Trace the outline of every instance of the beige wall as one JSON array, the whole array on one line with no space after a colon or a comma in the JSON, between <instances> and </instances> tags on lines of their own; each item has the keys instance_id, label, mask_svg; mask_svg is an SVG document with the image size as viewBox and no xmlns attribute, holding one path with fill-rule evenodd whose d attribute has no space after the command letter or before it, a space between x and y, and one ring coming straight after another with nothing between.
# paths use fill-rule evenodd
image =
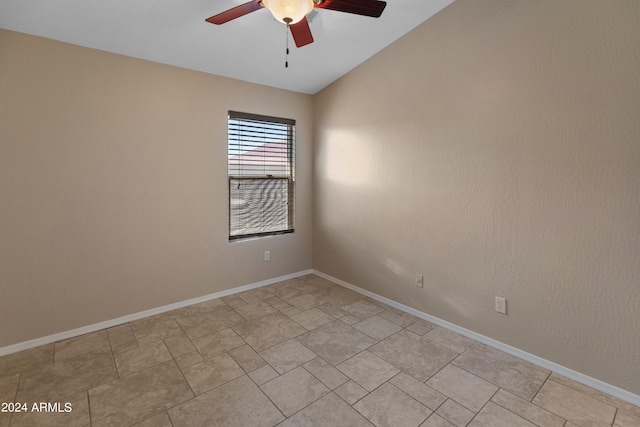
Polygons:
<instances>
[{"instance_id":1,"label":"beige wall","mask_svg":"<svg viewBox=\"0 0 640 427\"><path fill-rule=\"evenodd\" d=\"M316 96L314 152L314 267L320 271L474 331L640 395L640 25L640 3L635 0L539 0L535 1L459 0ZM493 312L494 295L508 298L508 316ZM425 275L424 290L414 287L415 273Z\"/></svg>"},{"instance_id":2,"label":"beige wall","mask_svg":"<svg viewBox=\"0 0 640 427\"><path fill-rule=\"evenodd\" d=\"M235 287L311 268L311 179L312 97L115 55L7 31L0 31L0 347L33 339ZM296 234L229 244L227 238L226 116L229 109L297 119L297 176ZM263 250L271 250L271 262L263 262Z\"/></svg>"}]
</instances>

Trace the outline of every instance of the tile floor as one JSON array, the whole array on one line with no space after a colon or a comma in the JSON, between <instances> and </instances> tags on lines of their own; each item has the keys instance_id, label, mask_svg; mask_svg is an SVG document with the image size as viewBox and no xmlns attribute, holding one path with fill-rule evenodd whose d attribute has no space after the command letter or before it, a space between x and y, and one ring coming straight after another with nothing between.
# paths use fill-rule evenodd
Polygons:
<instances>
[{"instance_id":1,"label":"tile floor","mask_svg":"<svg viewBox=\"0 0 640 427\"><path fill-rule=\"evenodd\" d=\"M35 426L277 426L420 426L424 427L479 426L501 427L640 426L640 408L382 304L311 274L254 290L214 300L0 358L0 402L25 402L31 410L33 402L70 403L71 412L0 412L0 427Z\"/></svg>"}]
</instances>

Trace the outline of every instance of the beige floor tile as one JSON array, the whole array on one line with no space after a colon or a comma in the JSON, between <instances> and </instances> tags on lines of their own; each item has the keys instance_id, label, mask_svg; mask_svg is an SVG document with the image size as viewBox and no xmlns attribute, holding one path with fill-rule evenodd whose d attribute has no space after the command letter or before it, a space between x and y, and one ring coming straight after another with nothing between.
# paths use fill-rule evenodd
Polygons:
<instances>
[{"instance_id":1,"label":"beige floor tile","mask_svg":"<svg viewBox=\"0 0 640 427\"><path fill-rule=\"evenodd\" d=\"M409 326L414 323L414 321L404 316L402 312L398 312L395 310L388 308L382 312L376 315L402 328L405 328Z\"/></svg>"},{"instance_id":2,"label":"beige floor tile","mask_svg":"<svg viewBox=\"0 0 640 427\"><path fill-rule=\"evenodd\" d=\"M261 388L266 395L271 399L287 418L331 391L314 377L301 367L299 367L291 371L262 385Z\"/></svg>"},{"instance_id":3,"label":"beige floor tile","mask_svg":"<svg viewBox=\"0 0 640 427\"><path fill-rule=\"evenodd\" d=\"M467 425L475 415L475 413L454 401L449 399L439 407L436 411L436 413L457 427L463 427Z\"/></svg>"},{"instance_id":4,"label":"beige floor tile","mask_svg":"<svg viewBox=\"0 0 640 427\"><path fill-rule=\"evenodd\" d=\"M386 312L396 314L402 316L406 315L407 313L404 311L398 308L388 305L384 303L379 303L381 307L383 307L384 308Z\"/></svg>"},{"instance_id":5,"label":"beige floor tile","mask_svg":"<svg viewBox=\"0 0 640 427\"><path fill-rule=\"evenodd\" d=\"M339 320L348 325L351 326L355 325L361 322L361 319L357 317L350 314L349 314L345 316L339 319Z\"/></svg>"},{"instance_id":6,"label":"beige floor tile","mask_svg":"<svg viewBox=\"0 0 640 427\"><path fill-rule=\"evenodd\" d=\"M267 364L268 363L257 354L250 346L246 344L242 346L229 351L229 354L244 371L248 373L253 371Z\"/></svg>"},{"instance_id":7,"label":"beige floor tile","mask_svg":"<svg viewBox=\"0 0 640 427\"><path fill-rule=\"evenodd\" d=\"M196 350L190 339L183 333L178 335L172 336L164 340L165 344L171 353L174 358L177 358L184 355L191 353Z\"/></svg>"},{"instance_id":8,"label":"beige floor tile","mask_svg":"<svg viewBox=\"0 0 640 427\"><path fill-rule=\"evenodd\" d=\"M333 393L330 393L308 406L279 425L279 427L302 427L325 426L373 427L373 425L365 418Z\"/></svg>"},{"instance_id":9,"label":"beige floor tile","mask_svg":"<svg viewBox=\"0 0 640 427\"><path fill-rule=\"evenodd\" d=\"M335 320L335 318L329 314L323 311L318 308L311 308L311 309L300 312L289 317L301 325L308 330L312 330L319 327L329 323Z\"/></svg>"},{"instance_id":10,"label":"beige floor tile","mask_svg":"<svg viewBox=\"0 0 640 427\"><path fill-rule=\"evenodd\" d=\"M290 316L296 314L301 311L290 304L280 298L276 296L274 296L264 300L266 302L285 315Z\"/></svg>"},{"instance_id":11,"label":"beige floor tile","mask_svg":"<svg viewBox=\"0 0 640 427\"><path fill-rule=\"evenodd\" d=\"M271 285L267 286L268 290L276 297L282 300L285 300L285 298L290 298L299 295L309 293L306 291L302 292L295 289L289 281L284 281L276 284Z\"/></svg>"},{"instance_id":12,"label":"beige floor tile","mask_svg":"<svg viewBox=\"0 0 640 427\"><path fill-rule=\"evenodd\" d=\"M457 356L457 353L450 349L418 335L403 330L387 338L369 349L374 354L383 359L422 382L429 378Z\"/></svg>"},{"instance_id":13,"label":"beige floor tile","mask_svg":"<svg viewBox=\"0 0 640 427\"><path fill-rule=\"evenodd\" d=\"M320 357L318 357L304 364L303 367L326 386L332 390L349 381L349 378L346 376Z\"/></svg>"},{"instance_id":14,"label":"beige floor tile","mask_svg":"<svg viewBox=\"0 0 640 427\"><path fill-rule=\"evenodd\" d=\"M159 341L152 344L141 346L127 351L115 353L114 356L120 378L172 359L172 356L163 341Z\"/></svg>"},{"instance_id":15,"label":"beige floor tile","mask_svg":"<svg viewBox=\"0 0 640 427\"><path fill-rule=\"evenodd\" d=\"M327 288L330 289L335 287L336 288L340 288L340 286L333 282L318 275L311 273L305 276L309 282L313 284L317 287L322 286L323 288Z\"/></svg>"},{"instance_id":16,"label":"beige floor tile","mask_svg":"<svg viewBox=\"0 0 640 427\"><path fill-rule=\"evenodd\" d=\"M275 345L281 343L306 332L304 328L286 316L280 313L275 313L257 319L236 325L234 329L255 351L259 352Z\"/></svg>"},{"instance_id":17,"label":"beige floor tile","mask_svg":"<svg viewBox=\"0 0 640 427\"><path fill-rule=\"evenodd\" d=\"M195 394L199 395L209 390L217 387L243 375L244 371L240 367L226 352L210 359L192 365L182 369L184 376Z\"/></svg>"},{"instance_id":18,"label":"beige floor tile","mask_svg":"<svg viewBox=\"0 0 640 427\"><path fill-rule=\"evenodd\" d=\"M616 416L613 427L636 427L640 426L640 418L636 417L621 410L618 410Z\"/></svg>"},{"instance_id":19,"label":"beige floor tile","mask_svg":"<svg viewBox=\"0 0 640 427\"><path fill-rule=\"evenodd\" d=\"M395 333L401 330L402 328L395 324L376 315L375 315L352 326L377 340L382 340Z\"/></svg>"},{"instance_id":20,"label":"beige floor tile","mask_svg":"<svg viewBox=\"0 0 640 427\"><path fill-rule=\"evenodd\" d=\"M54 346L54 361L61 361L67 359L89 352L99 352L111 349L110 344L106 330L99 331L87 334L61 341L56 342Z\"/></svg>"},{"instance_id":21,"label":"beige floor tile","mask_svg":"<svg viewBox=\"0 0 640 427\"><path fill-rule=\"evenodd\" d=\"M340 286L334 286L329 288L325 295L321 296L323 300L328 303L335 307L340 307L351 304L363 299L363 296L360 294Z\"/></svg>"},{"instance_id":22,"label":"beige floor tile","mask_svg":"<svg viewBox=\"0 0 640 427\"><path fill-rule=\"evenodd\" d=\"M427 419L427 417L433 412L391 384L386 383L356 403L353 407L378 427L392 427L417 426Z\"/></svg>"},{"instance_id":23,"label":"beige floor tile","mask_svg":"<svg viewBox=\"0 0 640 427\"><path fill-rule=\"evenodd\" d=\"M317 306L324 304L326 302L319 298L314 295L310 294L302 294L304 295L299 295L288 299L282 298L290 304L301 311L304 311Z\"/></svg>"},{"instance_id":24,"label":"beige floor tile","mask_svg":"<svg viewBox=\"0 0 640 427\"><path fill-rule=\"evenodd\" d=\"M446 396L403 372L401 372L389 381L389 382L424 405L432 410L435 410L447 400Z\"/></svg>"},{"instance_id":25,"label":"beige floor tile","mask_svg":"<svg viewBox=\"0 0 640 427\"><path fill-rule=\"evenodd\" d=\"M262 358L266 361L280 374L287 372L317 357L316 354L294 339L292 339L272 347L259 353Z\"/></svg>"},{"instance_id":26,"label":"beige floor tile","mask_svg":"<svg viewBox=\"0 0 640 427\"><path fill-rule=\"evenodd\" d=\"M192 340L192 342L205 359L208 359L231 350L238 347L245 345L244 340L233 330L229 328Z\"/></svg>"},{"instance_id":27,"label":"beige floor tile","mask_svg":"<svg viewBox=\"0 0 640 427\"><path fill-rule=\"evenodd\" d=\"M244 292L234 294L240 298L248 304L256 302L261 301L274 296L274 294L270 292L267 287L258 288Z\"/></svg>"},{"instance_id":28,"label":"beige floor tile","mask_svg":"<svg viewBox=\"0 0 640 427\"><path fill-rule=\"evenodd\" d=\"M305 275L297 278L298 279L302 279L306 283L308 283L313 286L314 289L320 289L324 290L329 289L333 287L341 287L335 283L320 276L314 273L309 273Z\"/></svg>"},{"instance_id":29,"label":"beige floor tile","mask_svg":"<svg viewBox=\"0 0 640 427\"><path fill-rule=\"evenodd\" d=\"M346 305L342 306L341 309L358 318L361 320L364 320L368 318L384 311L381 307L370 302L364 300L360 300L353 303Z\"/></svg>"},{"instance_id":30,"label":"beige floor tile","mask_svg":"<svg viewBox=\"0 0 640 427\"><path fill-rule=\"evenodd\" d=\"M640 418L640 407L631 404L627 402L577 382L555 373L552 373L549 378L554 381L565 386L573 389L615 407L619 408L631 415Z\"/></svg>"},{"instance_id":31,"label":"beige floor tile","mask_svg":"<svg viewBox=\"0 0 640 427\"><path fill-rule=\"evenodd\" d=\"M97 427L115 425L129 425L141 421L187 400L191 399L194 395L179 369L173 360L134 374L89 390L92 426Z\"/></svg>"},{"instance_id":32,"label":"beige floor tile","mask_svg":"<svg viewBox=\"0 0 640 427\"><path fill-rule=\"evenodd\" d=\"M415 318L412 316L408 316L409 319L414 319L414 322L406 328L406 330L418 335L422 336L436 327L434 324Z\"/></svg>"},{"instance_id":33,"label":"beige floor tile","mask_svg":"<svg viewBox=\"0 0 640 427\"><path fill-rule=\"evenodd\" d=\"M228 295L230 296L222 297L221 300L225 303L230 307L235 308L246 304L246 302L242 299L236 295Z\"/></svg>"},{"instance_id":34,"label":"beige floor tile","mask_svg":"<svg viewBox=\"0 0 640 427\"><path fill-rule=\"evenodd\" d=\"M287 300L297 296L308 294L315 289L315 286L307 281L296 277L295 279L287 280L267 287L269 291L283 300Z\"/></svg>"},{"instance_id":35,"label":"beige floor tile","mask_svg":"<svg viewBox=\"0 0 640 427\"><path fill-rule=\"evenodd\" d=\"M0 402L14 402L17 392L20 376L19 372L15 374L1 377L0 378Z\"/></svg>"},{"instance_id":36,"label":"beige floor tile","mask_svg":"<svg viewBox=\"0 0 640 427\"><path fill-rule=\"evenodd\" d=\"M73 396L57 401L46 401L42 403L59 404L59 407L51 411L44 410L40 411L34 411L32 406L29 412L12 414L11 427L32 427L36 426L57 427L82 427L90 424L89 406L86 390Z\"/></svg>"},{"instance_id":37,"label":"beige floor tile","mask_svg":"<svg viewBox=\"0 0 640 427\"><path fill-rule=\"evenodd\" d=\"M441 327L435 327L435 328L426 333L425 337L434 341L459 353L463 352L472 346L477 341Z\"/></svg>"},{"instance_id":38,"label":"beige floor tile","mask_svg":"<svg viewBox=\"0 0 640 427\"><path fill-rule=\"evenodd\" d=\"M139 345L145 345L164 340L164 339L172 336L181 334L182 331L174 319L164 314L154 316L138 320L129 324Z\"/></svg>"},{"instance_id":39,"label":"beige floor tile","mask_svg":"<svg viewBox=\"0 0 640 427\"><path fill-rule=\"evenodd\" d=\"M17 396L17 401L37 402L44 401L53 401L69 397L96 386L117 379L117 373L112 353L110 349L106 351L85 353L75 357L46 365L42 369L21 375Z\"/></svg>"},{"instance_id":40,"label":"beige floor tile","mask_svg":"<svg viewBox=\"0 0 640 427\"><path fill-rule=\"evenodd\" d=\"M448 421L437 414L433 413L422 425L421 423L420 427L456 427L456 426Z\"/></svg>"},{"instance_id":41,"label":"beige floor tile","mask_svg":"<svg viewBox=\"0 0 640 427\"><path fill-rule=\"evenodd\" d=\"M248 374L249 376L256 384L261 385L266 383L279 376L277 372L269 365L265 365L253 371Z\"/></svg>"},{"instance_id":42,"label":"beige floor tile","mask_svg":"<svg viewBox=\"0 0 640 427\"><path fill-rule=\"evenodd\" d=\"M540 427L563 427L566 420L529 402L505 390L501 389L492 397L491 401L516 414Z\"/></svg>"},{"instance_id":43,"label":"beige floor tile","mask_svg":"<svg viewBox=\"0 0 640 427\"><path fill-rule=\"evenodd\" d=\"M45 345L29 349L0 357L0 371L2 376L8 376L17 373L23 373L34 370L37 370L46 365L53 363L54 343Z\"/></svg>"},{"instance_id":44,"label":"beige floor tile","mask_svg":"<svg viewBox=\"0 0 640 427\"><path fill-rule=\"evenodd\" d=\"M198 351L192 352L179 357L175 358L175 360L179 368L181 369L199 362L203 361L204 359Z\"/></svg>"},{"instance_id":45,"label":"beige floor tile","mask_svg":"<svg viewBox=\"0 0 640 427\"><path fill-rule=\"evenodd\" d=\"M235 310L223 303L221 305L206 309L201 307L197 308L188 308L174 318L191 340L205 336L236 325L245 321Z\"/></svg>"},{"instance_id":46,"label":"beige floor tile","mask_svg":"<svg viewBox=\"0 0 640 427\"><path fill-rule=\"evenodd\" d=\"M310 282L313 286L309 292L310 293L324 300L331 297L332 293L340 289L345 289L340 286L320 278L321 282L313 278Z\"/></svg>"},{"instance_id":47,"label":"beige floor tile","mask_svg":"<svg viewBox=\"0 0 640 427\"><path fill-rule=\"evenodd\" d=\"M335 367L336 368L367 390L371 392L401 371L397 368L366 350L341 363Z\"/></svg>"},{"instance_id":48,"label":"beige floor tile","mask_svg":"<svg viewBox=\"0 0 640 427\"><path fill-rule=\"evenodd\" d=\"M395 310L395 308L391 307L383 302L379 301L368 296L364 296L363 300L374 305L376 305L384 310Z\"/></svg>"},{"instance_id":49,"label":"beige floor tile","mask_svg":"<svg viewBox=\"0 0 640 427\"><path fill-rule=\"evenodd\" d=\"M339 319L343 317L348 315L348 313L330 304L326 303L317 307L317 308L330 315L335 319Z\"/></svg>"},{"instance_id":50,"label":"beige floor tile","mask_svg":"<svg viewBox=\"0 0 640 427\"><path fill-rule=\"evenodd\" d=\"M454 364L480 377L529 401L533 398L549 375L549 371L510 355L482 344L477 343L453 361Z\"/></svg>"},{"instance_id":51,"label":"beige floor tile","mask_svg":"<svg viewBox=\"0 0 640 427\"><path fill-rule=\"evenodd\" d=\"M293 286L294 286L303 282L306 282L306 280L303 280L302 277L295 277L295 278L283 280L276 283L265 286L263 287L273 294L279 296ZM307 291L303 293L308 293Z\"/></svg>"},{"instance_id":52,"label":"beige floor tile","mask_svg":"<svg viewBox=\"0 0 640 427\"><path fill-rule=\"evenodd\" d=\"M182 308L182 309L175 310L165 313L174 318L180 314L187 312L188 313L204 313L221 308L227 309L229 305L220 299L211 299L206 301Z\"/></svg>"},{"instance_id":53,"label":"beige floor tile","mask_svg":"<svg viewBox=\"0 0 640 427\"><path fill-rule=\"evenodd\" d=\"M284 420L284 417L273 404L247 376L243 376L173 408L168 411L169 416L174 427L271 427Z\"/></svg>"},{"instance_id":54,"label":"beige floor tile","mask_svg":"<svg viewBox=\"0 0 640 427\"><path fill-rule=\"evenodd\" d=\"M296 339L326 361L333 365L340 363L376 343L376 340L336 319L335 321L299 336Z\"/></svg>"},{"instance_id":55,"label":"beige floor tile","mask_svg":"<svg viewBox=\"0 0 640 427\"><path fill-rule=\"evenodd\" d=\"M616 411L615 408L591 397L553 381L550 380L545 382L539 393L535 397L533 403L567 420L579 425L593 423L600 425L612 425Z\"/></svg>"},{"instance_id":56,"label":"beige floor tile","mask_svg":"<svg viewBox=\"0 0 640 427\"><path fill-rule=\"evenodd\" d=\"M138 343L132 331L131 327L128 323L107 329L107 333L111 344L111 347L114 352L130 350L138 346Z\"/></svg>"},{"instance_id":57,"label":"beige floor tile","mask_svg":"<svg viewBox=\"0 0 640 427\"><path fill-rule=\"evenodd\" d=\"M366 390L352 380L350 380L333 391L349 404L352 405L364 397L368 394L367 390Z\"/></svg>"},{"instance_id":58,"label":"beige floor tile","mask_svg":"<svg viewBox=\"0 0 640 427\"><path fill-rule=\"evenodd\" d=\"M173 427L167 413L163 412L158 414L143 421L134 425L133 427Z\"/></svg>"},{"instance_id":59,"label":"beige floor tile","mask_svg":"<svg viewBox=\"0 0 640 427\"><path fill-rule=\"evenodd\" d=\"M279 312L275 308L266 302L262 301L258 301L246 304L235 308L235 311L240 315L246 320L252 320L270 314Z\"/></svg>"},{"instance_id":60,"label":"beige floor tile","mask_svg":"<svg viewBox=\"0 0 640 427\"><path fill-rule=\"evenodd\" d=\"M489 402L478 414L469 425L469 427L536 427L535 425L513 413L491 402Z\"/></svg>"},{"instance_id":61,"label":"beige floor tile","mask_svg":"<svg viewBox=\"0 0 640 427\"><path fill-rule=\"evenodd\" d=\"M426 382L426 384L471 410L477 413L497 391L498 387L470 373L452 365L448 365L441 370Z\"/></svg>"}]
</instances>

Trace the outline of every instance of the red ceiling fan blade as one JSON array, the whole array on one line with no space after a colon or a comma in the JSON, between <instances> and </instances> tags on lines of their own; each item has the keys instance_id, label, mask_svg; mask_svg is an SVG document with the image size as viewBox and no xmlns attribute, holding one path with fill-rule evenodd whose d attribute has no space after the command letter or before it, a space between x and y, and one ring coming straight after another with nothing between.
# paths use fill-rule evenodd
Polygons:
<instances>
[{"instance_id":1,"label":"red ceiling fan blade","mask_svg":"<svg viewBox=\"0 0 640 427\"><path fill-rule=\"evenodd\" d=\"M386 5L386 1L372 0L323 0L320 4L316 4L315 7L360 15L372 17L380 17Z\"/></svg>"},{"instance_id":2,"label":"red ceiling fan blade","mask_svg":"<svg viewBox=\"0 0 640 427\"><path fill-rule=\"evenodd\" d=\"M304 16L302 20L295 24L289 25L290 30L294 40L297 47L301 47L311 43L314 41L307 19Z\"/></svg>"},{"instance_id":3,"label":"red ceiling fan blade","mask_svg":"<svg viewBox=\"0 0 640 427\"><path fill-rule=\"evenodd\" d=\"M219 25L240 17L257 10L261 9L263 6L260 1L252 0L252 1L245 3L223 12L206 19L207 22Z\"/></svg>"}]
</instances>

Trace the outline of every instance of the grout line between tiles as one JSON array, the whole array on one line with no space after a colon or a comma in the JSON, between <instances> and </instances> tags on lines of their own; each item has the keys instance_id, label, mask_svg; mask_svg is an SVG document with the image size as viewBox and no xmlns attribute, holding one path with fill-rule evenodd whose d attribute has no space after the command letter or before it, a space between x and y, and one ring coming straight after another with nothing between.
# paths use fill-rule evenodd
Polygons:
<instances>
[{"instance_id":1,"label":"grout line between tiles","mask_svg":"<svg viewBox=\"0 0 640 427\"><path fill-rule=\"evenodd\" d=\"M262 390L261 386L256 383L247 373L246 375L249 380L253 382L254 384L266 399L281 413L285 420L288 419L288 418L269 396ZM265 384L281 376L279 373L278 376L266 382Z\"/></svg>"},{"instance_id":2,"label":"grout line between tiles","mask_svg":"<svg viewBox=\"0 0 640 427\"><path fill-rule=\"evenodd\" d=\"M536 392L529 402L533 404L533 402L540 392L544 387L547 382L550 381L551 372L550 372L542 383L542 384L538 390ZM519 397L521 397L520 395ZM538 406L537 404L536 406Z\"/></svg>"}]
</instances>

